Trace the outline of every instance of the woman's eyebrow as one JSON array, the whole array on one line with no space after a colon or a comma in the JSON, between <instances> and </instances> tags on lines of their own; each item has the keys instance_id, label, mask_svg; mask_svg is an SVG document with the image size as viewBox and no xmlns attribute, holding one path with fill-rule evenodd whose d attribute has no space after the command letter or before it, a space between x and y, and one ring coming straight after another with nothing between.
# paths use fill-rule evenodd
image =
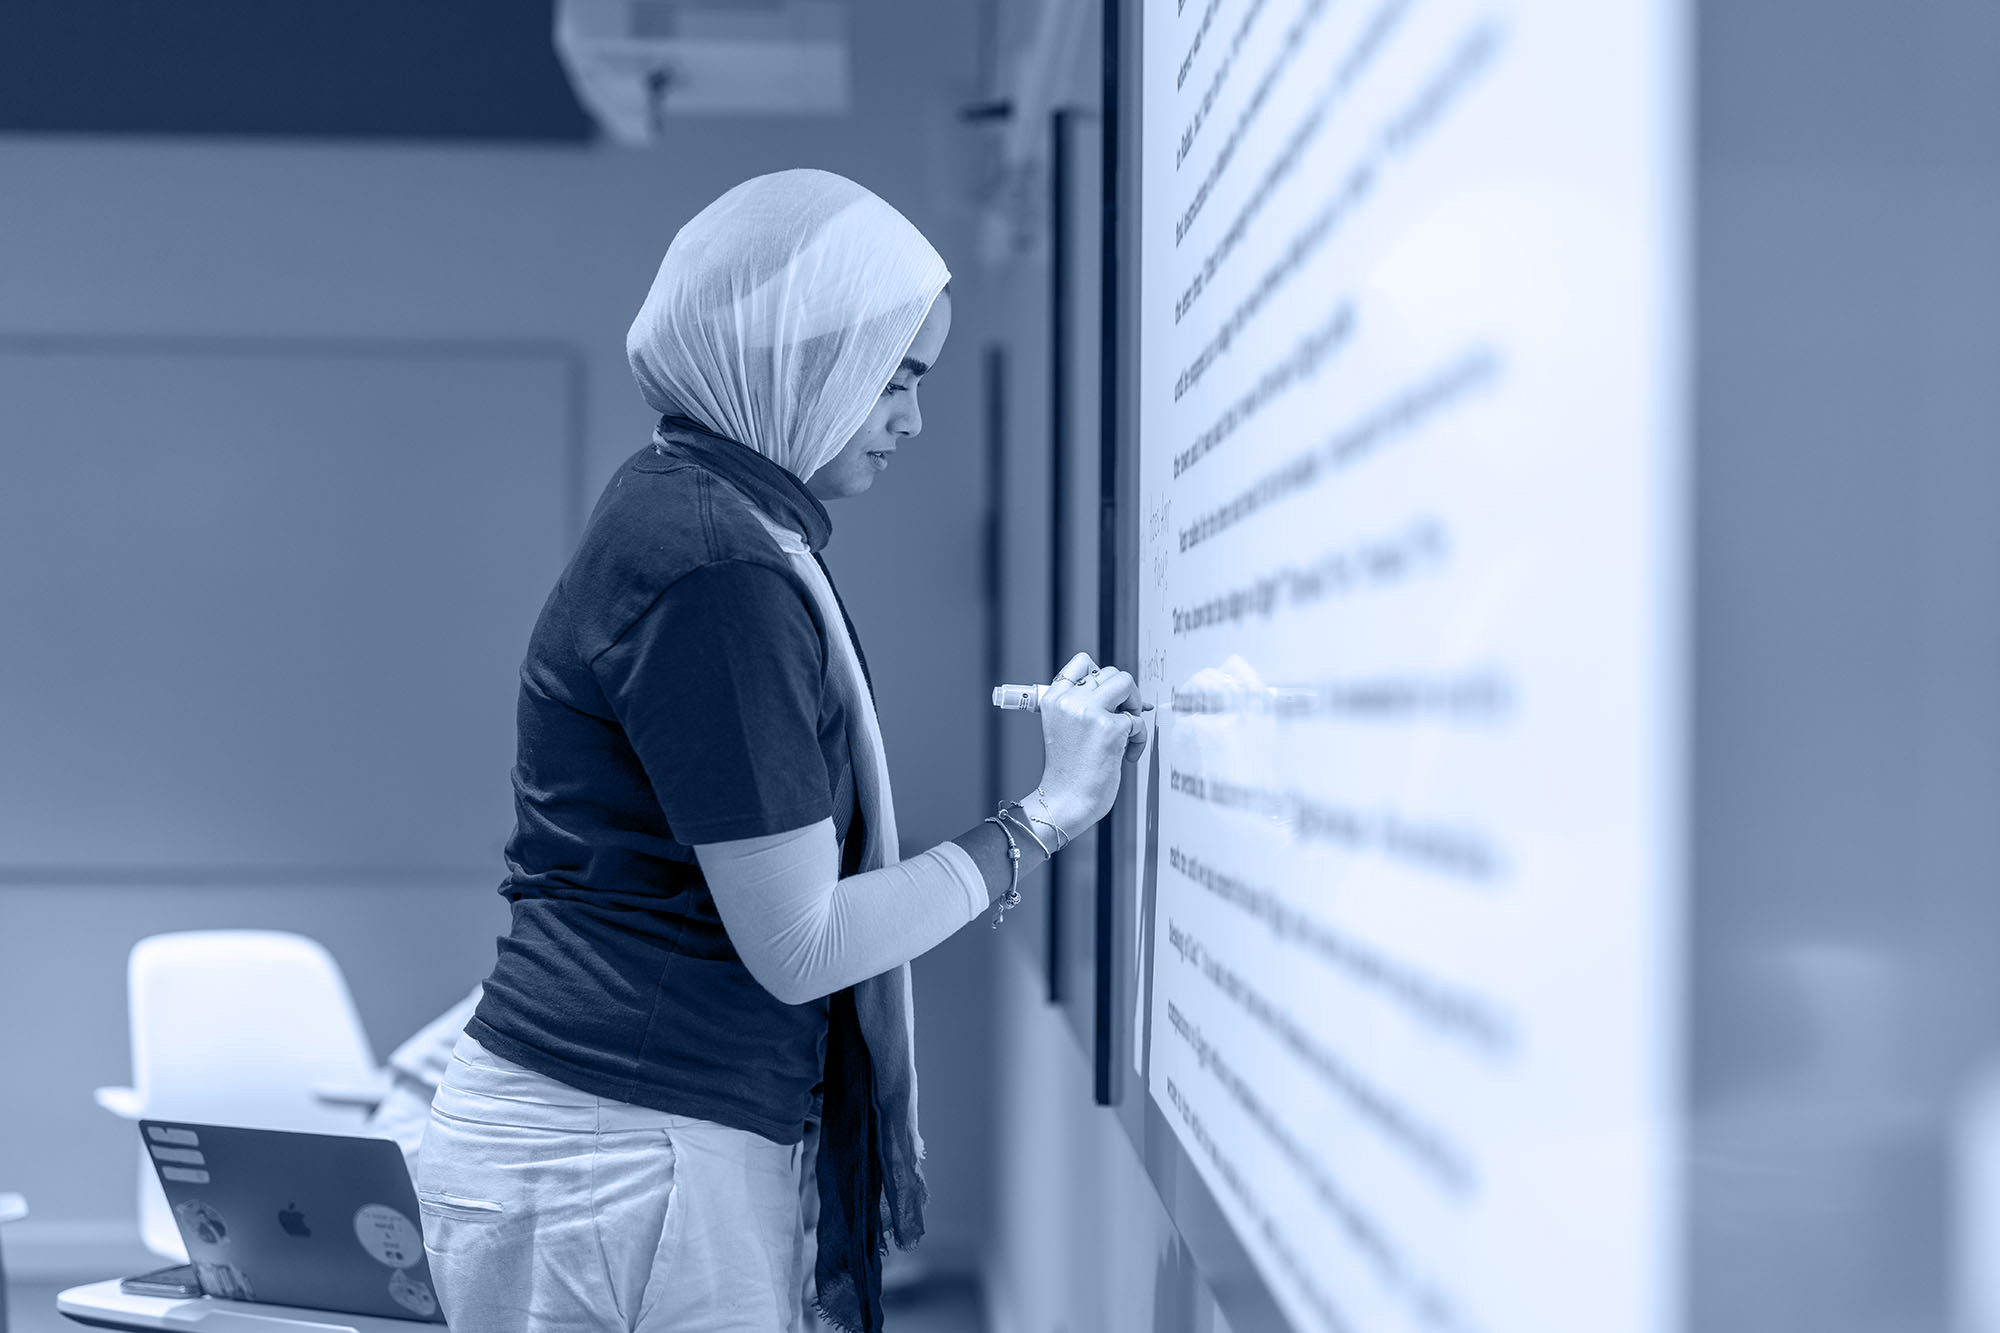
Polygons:
<instances>
[{"instance_id":1,"label":"woman's eyebrow","mask_svg":"<svg viewBox=\"0 0 2000 1333\"><path fill-rule=\"evenodd\" d=\"M899 369L907 371L920 378L928 373L932 364L907 356L902 359Z\"/></svg>"}]
</instances>

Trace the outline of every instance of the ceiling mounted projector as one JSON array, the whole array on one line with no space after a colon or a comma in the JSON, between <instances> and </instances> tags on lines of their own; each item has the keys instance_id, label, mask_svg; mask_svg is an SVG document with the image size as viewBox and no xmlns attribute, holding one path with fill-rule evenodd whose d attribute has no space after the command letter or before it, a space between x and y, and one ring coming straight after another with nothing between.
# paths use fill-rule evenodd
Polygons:
<instances>
[{"instance_id":1,"label":"ceiling mounted projector","mask_svg":"<svg viewBox=\"0 0 2000 1333\"><path fill-rule=\"evenodd\" d=\"M661 138L668 115L727 114L823 115L844 113L849 107L847 5L839 0L557 0L555 47L581 103L612 139L641 146Z\"/></svg>"}]
</instances>

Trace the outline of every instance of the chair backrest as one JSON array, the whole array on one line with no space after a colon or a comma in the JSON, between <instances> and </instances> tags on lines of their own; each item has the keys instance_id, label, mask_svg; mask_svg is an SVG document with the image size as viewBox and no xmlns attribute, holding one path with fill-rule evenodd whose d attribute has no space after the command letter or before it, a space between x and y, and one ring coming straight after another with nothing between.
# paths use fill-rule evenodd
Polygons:
<instances>
[{"instance_id":1,"label":"chair backrest","mask_svg":"<svg viewBox=\"0 0 2000 1333\"><path fill-rule=\"evenodd\" d=\"M352 1133L361 1121L359 1110L321 1105L310 1093L315 1082L366 1083L376 1064L340 968L324 947L302 936L267 930L183 931L141 939L129 955L128 980L134 1088L149 1116L327 1133Z\"/></svg>"},{"instance_id":2,"label":"chair backrest","mask_svg":"<svg viewBox=\"0 0 2000 1333\"><path fill-rule=\"evenodd\" d=\"M0 1225L19 1219L27 1214L26 1202L21 1195L12 1193L0 1193ZM0 1257L0 1333L7 1333L9 1325L7 1312L8 1302L8 1287L4 1264L4 1257Z\"/></svg>"},{"instance_id":3,"label":"chair backrest","mask_svg":"<svg viewBox=\"0 0 2000 1333\"><path fill-rule=\"evenodd\" d=\"M128 959L128 998L134 1090L146 1116L324 1133L357 1133L365 1114L357 1107L323 1105L310 1092L315 1083L364 1084L376 1065L340 968L325 948L307 938L285 932L226 930L178 932L141 939ZM185 1262L187 1254L143 1143L137 1146L140 1231L145 1246L163 1257Z\"/></svg>"}]
</instances>

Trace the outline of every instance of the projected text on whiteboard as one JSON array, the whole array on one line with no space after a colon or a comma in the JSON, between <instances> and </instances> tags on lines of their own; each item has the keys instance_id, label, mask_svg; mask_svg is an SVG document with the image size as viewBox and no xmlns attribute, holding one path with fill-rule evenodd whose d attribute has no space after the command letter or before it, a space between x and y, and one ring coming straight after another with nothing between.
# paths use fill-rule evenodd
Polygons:
<instances>
[{"instance_id":1,"label":"projected text on whiteboard","mask_svg":"<svg viewBox=\"0 0 2000 1333\"><path fill-rule=\"evenodd\" d=\"M1162 725L1143 780L1137 1066L1287 1316L1302 1330L1600 1333L1669 1327L1675 1258L1669 1126L1676 1066L1680 631L1679 5L1528 0L1157 0L1142 16L1138 672Z\"/></svg>"}]
</instances>

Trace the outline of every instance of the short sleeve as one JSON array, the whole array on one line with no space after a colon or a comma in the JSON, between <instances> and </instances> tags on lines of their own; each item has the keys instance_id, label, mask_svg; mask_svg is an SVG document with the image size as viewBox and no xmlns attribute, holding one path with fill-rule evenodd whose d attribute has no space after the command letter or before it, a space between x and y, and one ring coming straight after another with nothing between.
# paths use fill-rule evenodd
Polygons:
<instances>
[{"instance_id":1,"label":"short sleeve","mask_svg":"<svg viewBox=\"0 0 2000 1333\"><path fill-rule=\"evenodd\" d=\"M818 739L824 645L800 589L770 567L746 561L723 561L703 566L675 582L623 635L592 662L592 669L647 776L674 840L688 845L782 833L832 816L829 775Z\"/></svg>"}]
</instances>

